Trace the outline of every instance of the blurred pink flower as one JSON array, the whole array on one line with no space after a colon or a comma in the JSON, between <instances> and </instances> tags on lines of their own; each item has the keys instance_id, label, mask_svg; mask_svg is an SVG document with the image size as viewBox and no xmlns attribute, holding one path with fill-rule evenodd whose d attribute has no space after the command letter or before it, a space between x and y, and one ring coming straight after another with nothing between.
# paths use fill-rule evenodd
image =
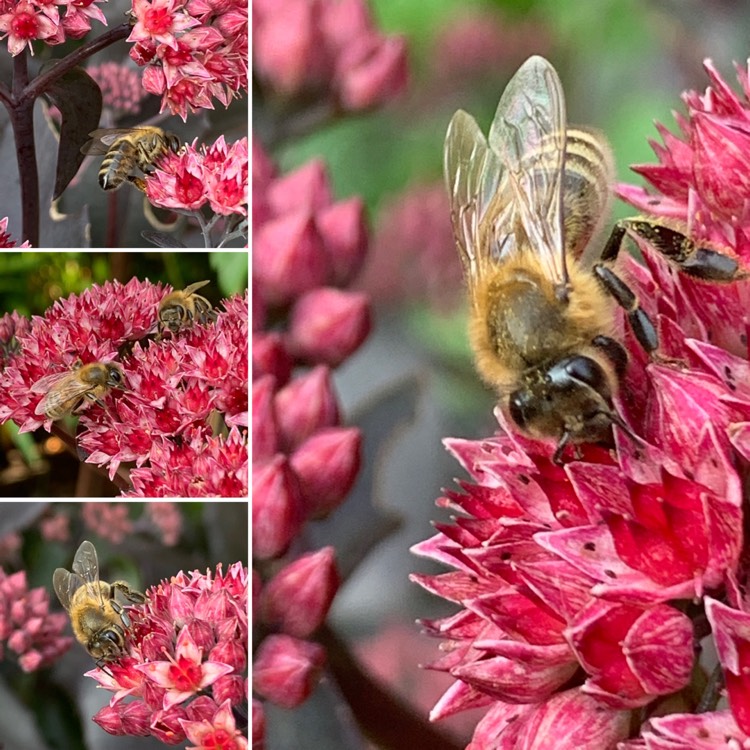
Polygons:
<instances>
[{"instance_id":1,"label":"blurred pink flower","mask_svg":"<svg viewBox=\"0 0 750 750\"><path fill-rule=\"evenodd\" d=\"M87 73L95 80L101 89L103 101L103 107L111 111L114 120L128 114L138 114L141 109L141 102L148 96L141 85L141 77L138 72L121 63L110 61L97 65L93 65L86 68Z\"/></svg>"},{"instance_id":2,"label":"blurred pink flower","mask_svg":"<svg viewBox=\"0 0 750 750\"><path fill-rule=\"evenodd\" d=\"M182 513L178 504L171 502L153 502L146 504L145 511L154 525L160 530L162 544L166 546L173 546L177 544L180 538L180 534L182 529Z\"/></svg>"},{"instance_id":3,"label":"blurred pink flower","mask_svg":"<svg viewBox=\"0 0 750 750\"><path fill-rule=\"evenodd\" d=\"M87 529L114 544L120 544L133 530L133 525L129 518L129 505L124 503L108 503L92 502L82 504L82 518Z\"/></svg>"},{"instance_id":4,"label":"blurred pink flower","mask_svg":"<svg viewBox=\"0 0 750 750\"><path fill-rule=\"evenodd\" d=\"M375 302L383 305L406 304L423 301L440 311L451 311L464 299L463 284L460 263L456 263L456 253L448 200L443 183L411 187L387 203L380 213L374 239L374 245L362 274L357 280L357 286L368 291Z\"/></svg>"},{"instance_id":5,"label":"blurred pink flower","mask_svg":"<svg viewBox=\"0 0 750 750\"><path fill-rule=\"evenodd\" d=\"M63 513L52 513L51 515L40 520L39 526L42 537L46 541L68 542L71 536L70 529L70 519L68 515Z\"/></svg>"},{"instance_id":6,"label":"blurred pink flower","mask_svg":"<svg viewBox=\"0 0 750 750\"><path fill-rule=\"evenodd\" d=\"M73 638L61 635L67 627L68 617L66 613L49 613L49 596L47 590L42 587L28 590L25 570L8 576L0 569L0 657L4 656L5 645L18 656L19 665L24 672L30 672L51 665L72 645Z\"/></svg>"}]
</instances>

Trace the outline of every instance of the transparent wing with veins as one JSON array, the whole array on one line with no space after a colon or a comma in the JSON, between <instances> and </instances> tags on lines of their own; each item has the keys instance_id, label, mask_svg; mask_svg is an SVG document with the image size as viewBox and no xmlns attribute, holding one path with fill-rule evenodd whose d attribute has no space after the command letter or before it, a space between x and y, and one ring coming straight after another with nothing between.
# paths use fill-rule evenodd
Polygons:
<instances>
[{"instance_id":1,"label":"transparent wing with veins","mask_svg":"<svg viewBox=\"0 0 750 750\"><path fill-rule=\"evenodd\" d=\"M532 250L539 258L549 279L556 285L562 297L567 294L568 276L566 265L563 219L563 181L565 172L566 122L564 95L559 77L549 62L537 55L526 61L509 82L502 96L489 132L489 145L504 167L514 198L513 202Z\"/></svg>"}]
</instances>

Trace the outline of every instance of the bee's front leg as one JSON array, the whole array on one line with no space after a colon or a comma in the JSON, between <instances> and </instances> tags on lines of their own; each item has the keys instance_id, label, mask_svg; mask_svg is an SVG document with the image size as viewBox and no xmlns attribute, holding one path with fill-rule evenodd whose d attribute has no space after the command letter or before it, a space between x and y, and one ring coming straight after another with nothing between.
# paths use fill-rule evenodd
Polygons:
<instances>
[{"instance_id":1,"label":"bee's front leg","mask_svg":"<svg viewBox=\"0 0 750 750\"><path fill-rule=\"evenodd\" d=\"M145 180L139 177L132 175L128 175L127 178L130 183L140 191L145 193L146 189L146 185Z\"/></svg>"}]
</instances>

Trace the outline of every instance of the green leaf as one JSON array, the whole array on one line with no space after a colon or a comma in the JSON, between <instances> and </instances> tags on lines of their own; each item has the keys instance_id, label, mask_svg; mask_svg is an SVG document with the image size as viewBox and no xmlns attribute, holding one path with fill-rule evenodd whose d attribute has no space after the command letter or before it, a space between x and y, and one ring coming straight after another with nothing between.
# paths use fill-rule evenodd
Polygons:
<instances>
[{"instance_id":1,"label":"green leaf","mask_svg":"<svg viewBox=\"0 0 750 750\"><path fill-rule=\"evenodd\" d=\"M80 67L76 67L52 83L43 96L60 110L62 117L53 199L59 197L76 174L84 158L80 149L88 139L88 134L98 127L102 109L102 95L98 84Z\"/></svg>"}]
</instances>

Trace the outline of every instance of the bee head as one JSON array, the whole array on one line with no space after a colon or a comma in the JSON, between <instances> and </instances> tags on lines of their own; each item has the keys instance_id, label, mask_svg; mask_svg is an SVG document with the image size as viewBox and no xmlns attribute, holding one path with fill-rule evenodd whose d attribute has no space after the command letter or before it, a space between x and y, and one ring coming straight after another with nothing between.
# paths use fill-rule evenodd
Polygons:
<instances>
[{"instance_id":1,"label":"bee head","mask_svg":"<svg viewBox=\"0 0 750 750\"><path fill-rule=\"evenodd\" d=\"M572 355L556 362L542 372L537 373L538 377L510 394L508 407L511 418L523 431L534 437L559 436L560 444L554 456L557 460L566 442L595 442L607 438L613 423L620 424L622 420L615 412L611 402L615 383L613 370L591 357L582 355Z\"/></svg>"},{"instance_id":2,"label":"bee head","mask_svg":"<svg viewBox=\"0 0 750 750\"><path fill-rule=\"evenodd\" d=\"M117 388L124 386L124 375L118 366L109 362L106 366L106 385L110 387Z\"/></svg>"},{"instance_id":3,"label":"bee head","mask_svg":"<svg viewBox=\"0 0 750 750\"><path fill-rule=\"evenodd\" d=\"M87 649L92 657L97 660L108 661L114 660L122 654L124 649L124 635L119 627L113 625L97 632L91 639L87 645Z\"/></svg>"}]
</instances>

